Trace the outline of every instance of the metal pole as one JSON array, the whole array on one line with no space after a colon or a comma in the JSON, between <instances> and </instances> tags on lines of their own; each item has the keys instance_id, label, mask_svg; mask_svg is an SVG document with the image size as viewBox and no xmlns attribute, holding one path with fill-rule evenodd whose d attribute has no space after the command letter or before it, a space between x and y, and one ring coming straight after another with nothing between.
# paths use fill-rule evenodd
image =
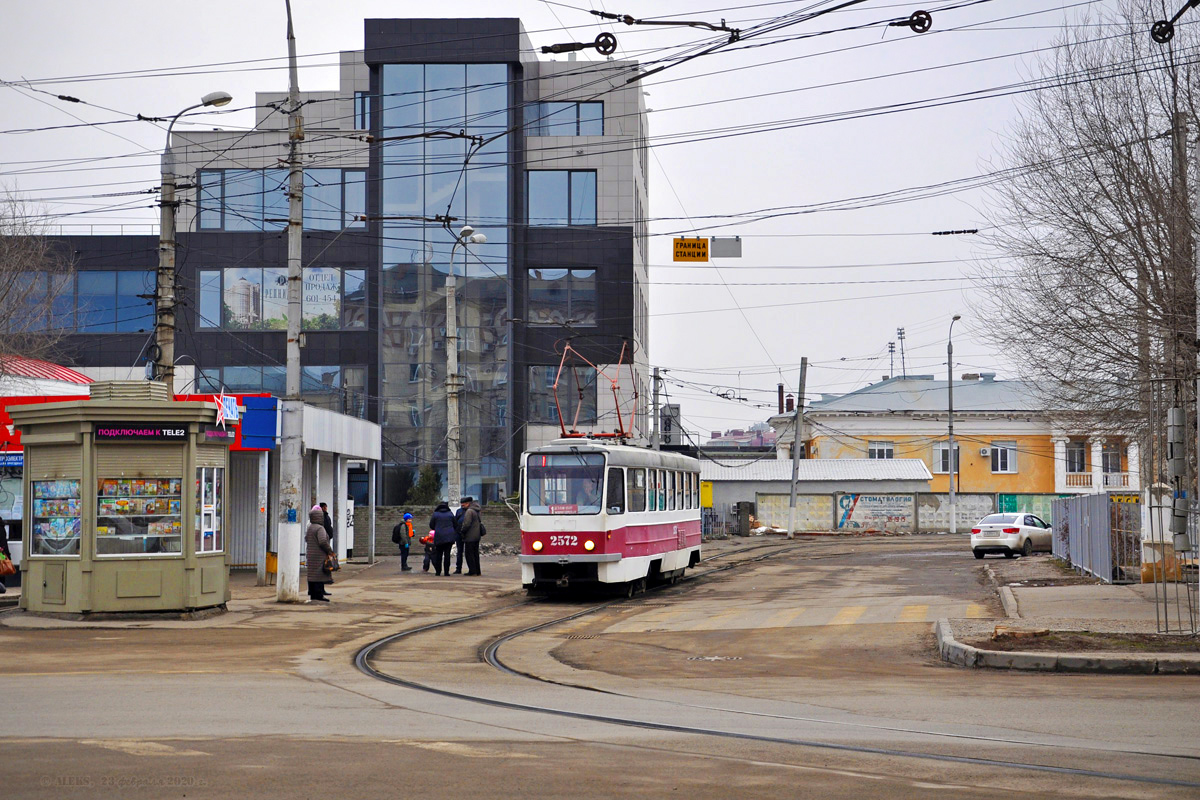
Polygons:
<instances>
[{"instance_id":1,"label":"metal pole","mask_svg":"<svg viewBox=\"0 0 1200 800\"><path fill-rule=\"evenodd\" d=\"M796 503L799 463L803 446L802 426L807 366L807 357L802 357L798 396L795 409L794 424L794 436L792 448L792 472L790 490L789 513L787 532L787 539L794 539L794 533L796 513Z\"/></svg>"},{"instance_id":2,"label":"metal pole","mask_svg":"<svg viewBox=\"0 0 1200 800\"><path fill-rule=\"evenodd\" d=\"M304 135L300 109L295 41L289 0L286 4L289 63L289 207L287 247L288 299L285 396L282 405L282 435L279 500L277 601L282 602L301 602L300 583L300 562L303 525L307 523L306 507L302 501L302 460L303 406L301 398L301 369L300 365L302 296L302 271L301 256L303 209L303 174L300 145Z\"/></svg>"},{"instance_id":3,"label":"metal pole","mask_svg":"<svg viewBox=\"0 0 1200 800\"><path fill-rule=\"evenodd\" d=\"M452 248L448 276L446 282L446 357L447 367L445 380L447 396L447 497L452 510L458 506L461 489L461 458L459 393L461 382L458 374L456 288L454 264L457 249L464 241L460 232Z\"/></svg>"},{"instance_id":4,"label":"metal pole","mask_svg":"<svg viewBox=\"0 0 1200 800\"><path fill-rule=\"evenodd\" d=\"M947 348L948 390L948 411L949 489L950 534L957 534L956 483L958 465L956 455L953 423L954 419L953 400L953 356L952 333L954 323L960 319L960 315L956 315L952 318L948 335Z\"/></svg>"},{"instance_id":5,"label":"metal pole","mask_svg":"<svg viewBox=\"0 0 1200 800\"><path fill-rule=\"evenodd\" d=\"M373 564L376 559L376 545L375 541L376 531L376 461L372 460L368 463L369 473L369 517L368 540L368 563Z\"/></svg>"},{"instance_id":6,"label":"metal pole","mask_svg":"<svg viewBox=\"0 0 1200 800\"><path fill-rule=\"evenodd\" d=\"M660 413L659 410L659 393L660 371L659 367L654 367L652 375L652 414L651 441L652 449L657 450L661 449L660 441L659 420Z\"/></svg>"}]
</instances>

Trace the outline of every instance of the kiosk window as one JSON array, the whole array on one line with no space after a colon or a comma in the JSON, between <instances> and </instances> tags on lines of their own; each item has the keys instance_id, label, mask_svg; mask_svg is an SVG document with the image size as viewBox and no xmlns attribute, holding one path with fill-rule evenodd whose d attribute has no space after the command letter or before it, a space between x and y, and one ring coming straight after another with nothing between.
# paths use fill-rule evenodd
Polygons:
<instances>
[{"instance_id":1,"label":"kiosk window","mask_svg":"<svg viewBox=\"0 0 1200 800\"><path fill-rule=\"evenodd\" d=\"M211 468L204 467L196 469L196 544L195 549L196 553L217 553L223 550L222 522L223 512L223 468Z\"/></svg>"},{"instance_id":2,"label":"kiosk window","mask_svg":"<svg viewBox=\"0 0 1200 800\"><path fill-rule=\"evenodd\" d=\"M181 499L182 480L178 478L156 478L136 479L100 478L98 484L95 536L97 556L176 556L181 554Z\"/></svg>"},{"instance_id":3,"label":"kiosk window","mask_svg":"<svg viewBox=\"0 0 1200 800\"><path fill-rule=\"evenodd\" d=\"M80 480L48 480L32 482L33 503L31 540L29 554L37 556L78 555L81 529Z\"/></svg>"}]
</instances>

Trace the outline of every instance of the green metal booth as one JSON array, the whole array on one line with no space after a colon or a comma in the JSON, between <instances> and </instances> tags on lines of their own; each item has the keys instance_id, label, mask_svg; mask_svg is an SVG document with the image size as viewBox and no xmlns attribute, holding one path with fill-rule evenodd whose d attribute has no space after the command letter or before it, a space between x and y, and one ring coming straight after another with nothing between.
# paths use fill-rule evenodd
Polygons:
<instances>
[{"instance_id":1,"label":"green metal booth","mask_svg":"<svg viewBox=\"0 0 1200 800\"><path fill-rule=\"evenodd\" d=\"M229 434L216 425L217 405L205 402L179 402L169 399L164 384L142 381L117 381L92 383L90 400L26 405L9 409L15 425L21 432L24 449L24 528L26 540L21 607L30 611L71 614L182 611L221 606L229 599L224 523Z\"/></svg>"}]
</instances>

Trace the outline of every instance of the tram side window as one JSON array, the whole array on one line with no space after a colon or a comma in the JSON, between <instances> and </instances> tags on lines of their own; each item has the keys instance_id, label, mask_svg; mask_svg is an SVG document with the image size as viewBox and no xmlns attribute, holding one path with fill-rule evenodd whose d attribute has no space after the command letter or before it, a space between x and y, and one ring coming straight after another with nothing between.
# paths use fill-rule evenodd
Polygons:
<instances>
[{"instance_id":1,"label":"tram side window","mask_svg":"<svg viewBox=\"0 0 1200 800\"><path fill-rule=\"evenodd\" d=\"M675 481L676 507L681 510L685 509L684 492L684 473L680 472L675 472Z\"/></svg>"},{"instance_id":2,"label":"tram side window","mask_svg":"<svg viewBox=\"0 0 1200 800\"><path fill-rule=\"evenodd\" d=\"M666 474L667 510L675 510L676 506L675 477L675 472L668 471Z\"/></svg>"},{"instance_id":3,"label":"tram side window","mask_svg":"<svg viewBox=\"0 0 1200 800\"><path fill-rule=\"evenodd\" d=\"M628 469L627 473L628 493L628 510L632 513L646 511L647 488L646 483L646 469Z\"/></svg>"},{"instance_id":4,"label":"tram side window","mask_svg":"<svg viewBox=\"0 0 1200 800\"><path fill-rule=\"evenodd\" d=\"M667 510L666 474L666 472L658 469L657 474L658 478L657 487L659 501L658 506L659 511Z\"/></svg>"},{"instance_id":5,"label":"tram side window","mask_svg":"<svg viewBox=\"0 0 1200 800\"><path fill-rule=\"evenodd\" d=\"M699 485L699 476L696 472L691 474L691 479L693 499L693 508L700 508Z\"/></svg>"},{"instance_id":6,"label":"tram side window","mask_svg":"<svg viewBox=\"0 0 1200 800\"><path fill-rule=\"evenodd\" d=\"M686 509L690 509L694 508L691 487L691 473L682 473L683 480L684 502L684 506Z\"/></svg>"},{"instance_id":7,"label":"tram side window","mask_svg":"<svg viewBox=\"0 0 1200 800\"><path fill-rule=\"evenodd\" d=\"M623 514L625 510L625 483L624 470L617 468L609 468L608 472L607 493L607 506L609 514Z\"/></svg>"}]
</instances>

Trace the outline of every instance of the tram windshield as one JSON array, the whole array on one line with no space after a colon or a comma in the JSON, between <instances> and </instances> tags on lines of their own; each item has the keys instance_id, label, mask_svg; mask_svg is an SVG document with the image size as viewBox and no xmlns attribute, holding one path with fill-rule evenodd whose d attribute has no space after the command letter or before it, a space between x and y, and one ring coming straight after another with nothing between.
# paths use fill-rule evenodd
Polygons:
<instances>
[{"instance_id":1,"label":"tram windshield","mask_svg":"<svg viewBox=\"0 0 1200 800\"><path fill-rule=\"evenodd\" d=\"M605 456L597 453L561 453L557 454L533 454L529 456L526 467L526 486L528 512L535 515L576 514L598 514L601 509Z\"/></svg>"}]
</instances>

